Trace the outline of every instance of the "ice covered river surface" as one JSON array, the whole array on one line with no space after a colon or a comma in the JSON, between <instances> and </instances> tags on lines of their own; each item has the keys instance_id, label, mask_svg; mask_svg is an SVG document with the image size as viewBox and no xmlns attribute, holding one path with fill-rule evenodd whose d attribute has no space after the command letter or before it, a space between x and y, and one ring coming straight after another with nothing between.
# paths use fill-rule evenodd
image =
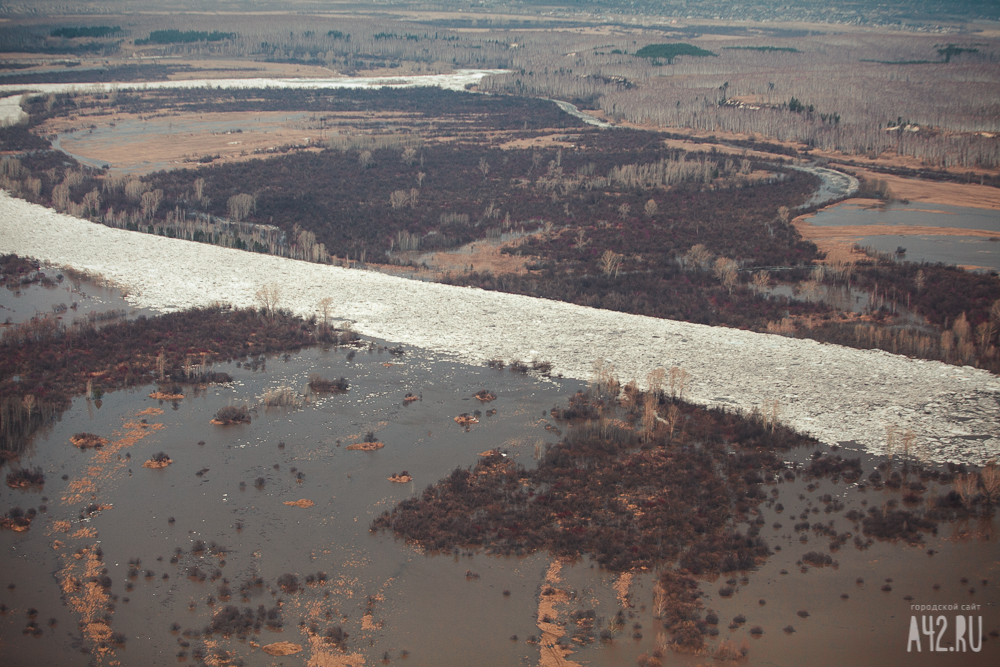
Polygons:
<instances>
[{"instance_id":1,"label":"ice covered river surface","mask_svg":"<svg viewBox=\"0 0 1000 667\"><path fill-rule=\"evenodd\" d=\"M3 194L0 198L0 250L97 273L125 287L133 305L165 312L221 301L238 306L254 305L254 294L262 285L280 284L283 306L305 315L317 313L320 300L332 297L334 318L350 322L360 333L452 355L475 364L495 358L550 361L556 374L579 380L589 379L596 360L612 364L620 380L643 380L654 367L683 367L689 374L687 397L701 403L749 409L777 399L782 421L827 443L877 452L883 449L887 425L912 430L929 460L981 463L997 456L1000 445L1000 380L985 371L784 337L637 316L534 298L409 280L368 271L321 265L109 228L63 215Z\"/></svg>"}]
</instances>

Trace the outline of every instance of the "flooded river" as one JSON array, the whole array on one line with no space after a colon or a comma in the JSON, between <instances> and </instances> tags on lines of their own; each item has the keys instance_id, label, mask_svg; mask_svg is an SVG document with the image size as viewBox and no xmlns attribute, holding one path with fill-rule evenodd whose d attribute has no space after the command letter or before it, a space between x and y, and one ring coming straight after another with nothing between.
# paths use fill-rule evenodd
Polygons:
<instances>
[{"instance_id":1,"label":"flooded river","mask_svg":"<svg viewBox=\"0 0 1000 667\"><path fill-rule=\"evenodd\" d=\"M169 664L266 665L373 665L384 661L436 666L546 664L537 642L540 605L552 560L546 553L503 558L463 551L436 556L368 528L375 516L495 448L529 467L566 428L547 414L585 384L575 380L545 379L464 363L455 357L407 347L402 355L390 353L384 340L359 348L328 348L216 367L233 375L233 383L183 392L182 400L151 399L152 386L106 394L100 401L78 398L59 420L40 433L16 465L42 468L46 481L42 490L0 489L0 510L35 508L38 513L28 532L1 531L0 646L9 665ZM997 664L1000 641L988 635L979 652L954 642L955 612L948 611L943 650L958 645L962 654L927 652L906 654L912 604L975 604L985 633L1000 630L1000 563L997 559L995 519L960 525L945 525L918 546L877 541L863 551L849 543L833 553L819 532L792 528L805 520L861 534L845 513L898 501L899 494L801 478L775 485L757 523L773 554L758 570L702 580L703 604L720 617L710 647L726 639L748 648L749 665L943 664ZM584 559L563 565L558 586L567 596L555 609L571 634L573 611L596 614L594 642L570 643L570 664L631 665L666 641L653 605L653 572L638 571L629 585ZM349 380L347 394L312 396L298 408L264 408L259 400L266 391L288 386L303 398L311 374ZM246 637L205 632L227 604L272 622ZM208 423L226 405L255 405L251 424L222 427ZM56 289L25 288L14 305L69 299ZM103 450L79 450L69 440L78 432L95 433L111 441ZM260 647L283 641L301 646L303 652L278 659ZM830 553L836 562L826 567L802 567L803 553ZM701 665L708 658L668 652L664 664ZM346 450L370 433L385 446L373 452ZM98 594L85 595L71 583L108 577ZM161 470L141 466L160 451L174 462ZM454 422L454 416L479 411L479 422L466 429ZM335 631L348 633L341 651L321 638ZM485 387L498 396L484 404L472 396ZM413 481L399 484L386 479L405 470ZM799 464L808 461L811 450L791 453ZM718 592L728 580L735 592L726 598ZM877 462L864 455L866 473ZM107 626L120 636L101 637ZM115 294L101 296L114 307Z\"/></svg>"}]
</instances>

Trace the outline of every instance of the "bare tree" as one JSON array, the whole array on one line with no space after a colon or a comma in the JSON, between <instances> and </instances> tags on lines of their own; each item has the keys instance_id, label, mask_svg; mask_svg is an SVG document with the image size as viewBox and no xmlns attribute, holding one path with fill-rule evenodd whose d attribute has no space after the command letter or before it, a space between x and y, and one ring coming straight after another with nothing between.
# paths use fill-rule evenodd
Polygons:
<instances>
[{"instance_id":1,"label":"bare tree","mask_svg":"<svg viewBox=\"0 0 1000 667\"><path fill-rule=\"evenodd\" d=\"M88 193L83 197L82 202L83 207L91 214L96 214L100 213L101 196L96 188L89 193Z\"/></svg>"},{"instance_id":2,"label":"bare tree","mask_svg":"<svg viewBox=\"0 0 1000 667\"><path fill-rule=\"evenodd\" d=\"M255 298L264 314L269 318L273 318L277 310L281 300L281 287L276 283L270 283L260 287L255 293Z\"/></svg>"},{"instance_id":3,"label":"bare tree","mask_svg":"<svg viewBox=\"0 0 1000 667\"><path fill-rule=\"evenodd\" d=\"M228 210L231 221L238 222L243 220L256 210L256 201L255 196L243 193L231 196L228 200Z\"/></svg>"},{"instance_id":4,"label":"bare tree","mask_svg":"<svg viewBox=\"0 0 1000 667\"><path fill-rule=\"evenodd\" d=\"M359 163L363 169L367 169L371 165L372 161L372 155L370 151L365 150L359 153Z\"/></svg>"},{"instance_id":5,"label":"bare tree","mask_svg":"<svg viewBox=\"0 0 1000 667\"><path fill-rule=\"evenodd\" d=\"M643 404L643 408L642 423L644 438L647 444L651 438L656 424L657 416L657 408L658 402L656 397L652 392L648 392L644 395Z\"/></svg>"},{"instance_id":6,"label":"bare tree","mask_svg":"<svg viewBox=\"0 0 1000 667\"><path fill-rule=\"evenodd\" d=\"M479 161L479 165L478 167L484 178L485 179L490 171L490 166L488 162L485 157L481 157Z\"/></svg>"},{"instance_id":7,"label":"bare tree","mask_svg":"<svg viewBox=\"0 0 1000 667\"><path fill-rule=\"evenodd\" d=\"M29 194L32 201L37 201L40 195L42 182L40 178L31 177L27 177L24 182L24 186L27 193Z\"/></svg>"},{"instance_id":8,"label":"bare tree","mask_svg":"<svg viewBox=\"0 0 1000 667\"><path fill-rule=\"evenodd\" d=\"M680 410L676 404L671 404L667 410L667 414L666 421L668 429L668 439L672 439L675 430L680 416Z\"/></svg>"},{"instance_id":9,"label":"bare tree","mask_svg":"<svg viewBox=\"0 0 1000 667\"><path fill-rule=\"evenodd\" d=\"M674 366L670 368L668 378L669 386L669 390L672 397L683 399L683 397L688 377L687 371L681 367Z\"/></svg>"},{"instance_id":10,"label":"bare tree","mask_svg":"<svg viewBox=\"0 0 1000 667\"><path fill-rule=\"evenodd\" d=\"M143 217L148 220L154 216L163 198L163 191L159 189L149 192L144 192L141 197L141 208Z\"/></svg>"},{"instance_id":11,"label":"bare tree","mask_svg":"<svg viewBox=\"0 0 1000 667\"><path fill-rule=\"evenodd\" d=\"M422 184L426 176L427 175L423 172L421 171L417 173L416 178L418 183L418 187L422 187Z\"/></svg>"},{"instance_id":12,"label":"bare tree","mask_svg":"<svg viewBox=\"0 0 1000 667\"><path fill-rule=\"evenodd\" d=\"M603 253L601 260L602 271L607 275L617 277L623 256L609 249Z\"/></svg>"},{"instance_id":13,"label":"bare tree","mask_svg":"<svg viewBox=\"0 0 1000 667\"><path fill-rule=\"evenodd\" d=\"M649 199L644 206L644 210L647 217L651 217L657 213L658 206L655 200Z\"/></svg>"},{"instance_id":14,"label":"bare tree","mask_svg":"<svg viewBox=\"0 0 1000 667\"><path fill-rule=\"evenodd\" d=\"M408 166L412 165L416 160L417 155L415 149L411 147L407 147L402 151L401 158L401 162Z\"/></svg>"},{"instance_id":15,"label":"bare tree","mask_svg":"<svg viewBox=\"0 0 1000 667\"><path fill-rule=\"evenodd\" d=\"M689 249L685 256L687 263L697 268L705 268L712 257L712 253L707 248L704 244L696 244Z\"/></svg>"},{"instance_id":16,"label":"bare tree","mask_svg":"<svg viewBox=\"0 0 1000 667\"><path fill-rule=\"evenodd\" d=\"M712 270L715 274L730 293L738 282L738 266L735 261L724 257L718 257Z\"/></svg>"},{"instance_id":17,"label":"bare tree","mask_svg":"<svg viewBox=\"0 0 1000 667\"><path fill-rule=\"evenodd\" d=\"M135 177L130 177L126 182L124 188L124 192L129 199L135 201L139 201L143 193L147 192L150 188L149 184Z\"/></svg>"},{"instance_id":18,"label":"bare tree","mask_svg":"<svg viewBox=\"0 0 1000 667\"><path fill-rule=\"evenodd\" d=\"M762 409L760 411L760 418L765 429L773 432L779 422L780 403L777 399L764 401Z\"/></svg>"},{"instance_id":19,"label":"bare tree","mask_svg":"<svg viewBox=\"0 0 1000 667\"><path fill-rule=\"evenodd\" d=\"M532 155L532 165L529 169L529 174L541 165L543 158L542 154L536 151Z\"/></svg>"},{"instance_id":20,"label":"bare tree","mask_svg":"<svg viewBox=\"0 0 1000 667\"><path fill-rule=\"evenodd\" d=\"M651 371L647 376L647 391L658 398L662 395L664 382L666 375L666 369L659 367Z\"/></svg>"},{"instance_id":21,"label":"bare tree","mask_svg":"<svg viewBox=\"0 0 1000 667\"><path fill-rule=\"evenodd\" d=\"M975 474L962 474L955 477L953 483L954 490L959 496L963 504L966 508L970 507L977 490L977 480Z\"/></svg>"},{"instance_id":22,"label":"bare tree","mask_svg":"<svg viewBox=\"0 0 1000 667\"><path fill-rule=\"evenodd\" d=\"M323 317L323 326L325 330L328 326L329 314L334 302L333 297L325 297L319 301L318 305Z\"/></svg>"},{"instance_id":23,"label":"bare tree","mask_svg":"<svg viewBox=\"0 0 1000 667\"><path fill-rule=\"evenodd\" d=\"M770 275L769 271L761 270L753 274L752 284L753 290L759 293L763 292L770 286Z\"/></svg>"},{"instance_id":24,"label":"bare tree","mask_svg":"<svg viewBox=\"0 0 1000 667\"><path fill-rule=\"evenodd\" d=\"M56 210L61 211L67 210L72 200L71 200L69 187L61 183L52 188L52 200L53 206Z\"/></svg>"},{"instance_id":25,"label":"bare tree","mask_svg":"<svg viewBox=\"0 0 1000 667\"><path fill-rule=\"evenodd\" d=\"M980 481L983 487L987 500L990 505L995 505L1000 497L1000 470L995 459L988 462L982 470L980 474Z\"/></svg>"},{"instance_id":26,"label":"bare tree","mask_svg":"<svg viewBox=\"0 0 1000 667\"><path fill-rule=\"evenodd\" d=\"M389 201L394 211L402 208L408 204L410 196L408 192L404 190L395 190L390 195Z\"/></svg>"},{"instance_id":27,"label":"bare tree","mask_svg":"<svg viewBox=\"0 0 1000 667\"><path fill-rule=\"evenodd\" d=\"M626 218L630 212L631 206L629 203L626 202L619 205L618 208L619 217Z\"/></svg>"}]
</instances>

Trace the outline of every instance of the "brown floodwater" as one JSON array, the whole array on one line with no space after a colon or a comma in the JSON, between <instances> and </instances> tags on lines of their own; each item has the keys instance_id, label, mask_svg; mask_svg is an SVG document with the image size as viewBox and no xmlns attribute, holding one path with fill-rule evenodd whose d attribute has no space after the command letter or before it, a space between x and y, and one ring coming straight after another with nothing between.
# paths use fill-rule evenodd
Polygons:
<instances>
[{"instance_id":1,"label":"brown floodwater","mask_svg":"<svg viewBox=\"0 0 1000 667\"><path fill-rule=\"evenodd\" d=\"M52 282L45 287L39 283L8 287L0 286L0 324L16 324L25 322L34 317L55 317L68 324L75 319L85 320L88 316L116 311L124 317L134 317L139 314L154 315L152 311L138 310L132 307L119 290L100 281L75 273L65 276L58 267L41 266L40 272Z\"/></svg>"},{"instance_id":2,"label":"brown floodwater","mask_svg":"<svg viewBox=\"0 0 1000 667\"><path fill-rule=\"evenodd\" d=\"M411 665L539 665L539 600L549 583L561 592L555 610L571 635L570 612L594 610L593 643L570 643L572 661L596 666L635 665L641 653L651 654L664 639L653 610L653 572L637 572L623 608L618 576L598 569L588 558L562 566L558 582L545 583L551 560L547 554L500 558L464 551L436 556L367 528L376 515L497 447L527 466L566 429L547 414L583 385L578 381L542 379L465 364L459 359L409 348L400 356L376 350L313 349L263 362L217 366L234 377L233 384L185 390L183 401L161 401L147 397L154 387L107 393L100 403L81 399L36 438L19 463L45 470L44 490L0 489L0 513L14 506L39 510L29 532L0 531L0 652L11 665L152 665L207 664L275 665L334 664L339 651L308 642L311 624L321 635L335 625L347 632L346 652L372 666L383 660ZM704 604L721 618L710 647L722 640L747 641L749 665L1000 665L1000 639L987 636L980 652L952 651L956 614L982 618L983 632L1000 631L1000 556L995 519L972 524L943 524L919 546L877 541L864 551L849 542L832 555L837 565L802 569L798 563L809 550L828 554L829 538L793 529L805 510L810 524L833 521L837 532L861 533L844 513L879 506L900 494L802 478L770 486L778 495L762 507L762 535L776 553L757 570L702 581ZM311 373L350 381L348 393L313 397L299 409L257 407L251 424L223 427L208 423L223 405L256 404L265 392L285 385L302 394ZM247 639L197 636L223 606L271 609L280 603L281 630L265 629ZM910 607L916 604L980 605L977 610L933 612L948 622L937 653L921 633L921 653L907 652L910 618L933 615ZM103 450L78 450L68 440L82 430L110 439ZM281 641L302 645L303 653L276 659L259 647ZM126 641L102 655L103 618ZM666 653L663 664L717 664L708 657ZM345 450L371 431L384 448L371 452ZM106 597L86 582L104 567L111 582ZM164 469L144 469L141 464L162 450L174 461ZM277 580L290 572L305 586L296 593L281 592ZM70 296L34 285L17 299ZM465 429L453 417L480 410L480 422ZM80 578L84 593L60 591L68 575ZM386 478L405 469L414 481L395 485ZM833 495L844 507L828 513L822 495ZM498 398L482 404L472 396L485 387ZM726 599L718 591L733 576L735 593ZM240 586L257 576L263 581L241 597ZM788 457L804 463L814 450L799 450ZM326 582L306 584L306 576L325 572ZM232 591L229 602L218 599L224 581ZM747 621L731 631L727 626L740 613ZM863 455L866 476L878 461ZM88 558L97 546L103 551L101 563ZM303 498L315 503L308 507L287 505ZM601 641L601 630L613 630L611 641ZM407 392L421 399L404 403Z\"/></svg>"}]
</instances>

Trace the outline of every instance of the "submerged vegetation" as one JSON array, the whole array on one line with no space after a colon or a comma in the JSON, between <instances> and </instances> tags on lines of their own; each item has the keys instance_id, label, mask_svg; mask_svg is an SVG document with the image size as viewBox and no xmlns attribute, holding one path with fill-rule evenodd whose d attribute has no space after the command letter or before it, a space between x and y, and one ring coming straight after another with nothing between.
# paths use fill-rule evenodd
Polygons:
<instances>
[{"instance_id":1,"label":"submerged vegetation","mask_svg":"<svg viewBox=\"0 0 1000 667\"><path fill-rule=\"evenodd\" d=\"M342 377L335 380L328 380L317 374L312 374L308 384L309 389L315 393L346 393L349 389L349 383L346 378Z\"/></svg>"},{"instance_id":2,"label":"submerged vegetation","mask_svg":"<svg viewBox=\"0 0 1000 667\"><path fill-rule=\"evenodd\" d=\"M372 529L387 529L437 552L472 546L503 555L524 555L541 549L572 560L587 555L609 570L622 571L677 562L694 574L750 569L770 552L756 533L744 534L735 529L736 518L745 518L765 497L763 485L774 480L785 466L778 455L791 447L814 444L814 440L783 427L720 410L702 408L673 397L634 394L621 396L630 408L620 406L616 394L579 393L571 400L571 412L553 411L555 417L574 417L562 442L548 449L535 470L528 470L496 452L487 453L471 470L455 469L447 479L375 519ZM655 420L662 413L668 425Z\"/></svg>"},{"instance_id":3,"label":"submerged vegetation","mask_svg":"<svg viewBox=\"0 0 1000 667\"><path fill-rule=\"evenodd\" d=\"M262 360L264 355L301 349L317 343L317 322L300 318L280 310L269 315L254 308L234 309L223 305L128 321L118 321L99 327L94 322L77 320L69 324L51 317L40 317L6 328L0 343L0 449L6 458L16 457L34 432L68 407L72 398L81 395L98 400L104 392L155 382L171 382L179 385L230 382L230 375L210 370L210 364L235 360ZM74 444L82 448L99 446L107 441L83 432L74 437ZM250 419L248 414L222 416L227 418Z\"/></svg>"},{"instance_id":4,"label":"submerged vegetation","mask_svg":"<svg viewBox=\"0 0 1000 667\"><path fill-rule=\"evenodd\" d=\"M30 488L35 487L39 488L43 487L45 477L41 468L37 466L33 468L18 468L7 474L6 479L7 485L12 488Z\"/></svg>"},{"instance_id":5,"label":"submerged vegetation","mask_svg":"<svg viewBox=\"0 0 1000 667\"><path fill-rule=\"evenodd\" d=\"M1000 495L1000 473L994 462L976 474L952 465L947 471L925 469L906 459L893 468L891 459L878 465L865 480L860 460L815 451L806 466L787 462L798 448L815 446L817 441L787 428L765 411L748 414L700 407L684 401L680 372L672 372L669 390L662 391L666 371L651 375L652 391L643 394L631 384L622 389L607 372L551 415L565 425L565 437L555 446L546 446L535 469L528 469L495 450L485 453L471 469L457 468L447 477L374 519L371 531L389 531L433 553L456 553L469 548L502 555L526 555L540 550L570 561L588 558L614 573L652 568L661 570L653 595L653 611L670 635L672 649L699 654L717 632L718 615L703 608L698 582L723 574L756 570L773 552L761 535L763 506L782 512L784 507L774 503L781 485L801 478L809 491L818 477L858 484L858 491L909 488L906 511L896 507L896 500L842 516L854 524L854 531L835 531L833 521L811 523L805 510L793 532L829 537L829 553L811 550L798 561L802 567L839 567L832 555L852 539L857 549L866 549L875 538L921 545L921 533L936 532L939 522L993 517ZM740 659L748 649L724 642L715 649L729 659ZM830 516L846 506L829 494L817 498ZM732 578L718 590L721 598L733 596L738 579ZM756 625L750 634L764 632Z\"/></svg>"}]
</instances>

